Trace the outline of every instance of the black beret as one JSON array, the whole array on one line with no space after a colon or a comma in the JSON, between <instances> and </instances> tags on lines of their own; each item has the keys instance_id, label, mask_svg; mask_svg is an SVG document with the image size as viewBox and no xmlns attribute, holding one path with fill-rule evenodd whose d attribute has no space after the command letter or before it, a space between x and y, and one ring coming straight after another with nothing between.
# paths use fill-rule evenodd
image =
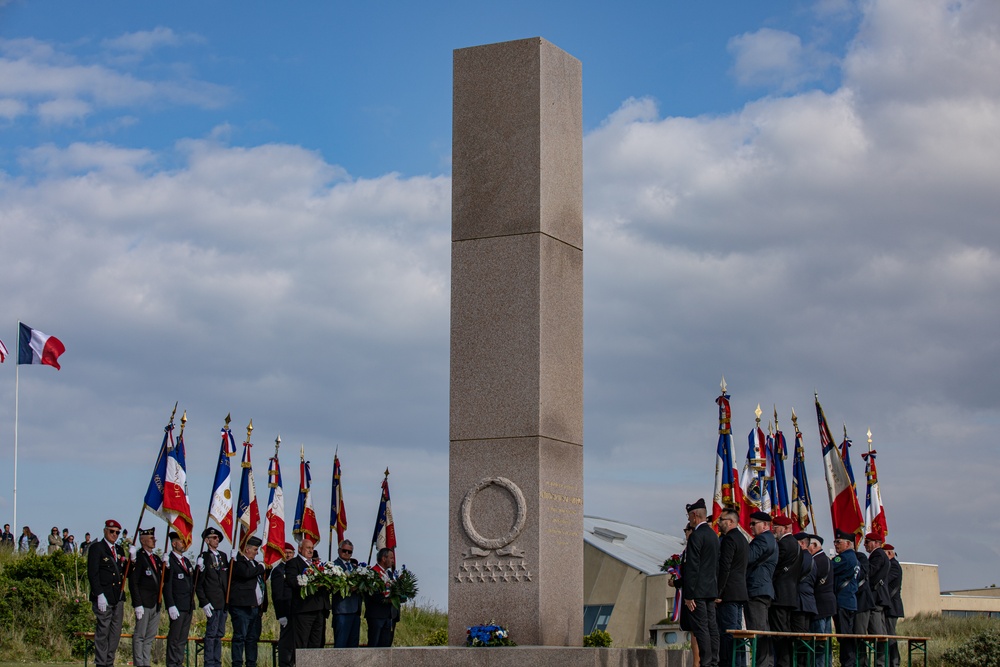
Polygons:
<instances>
[{"instance_id":1,"label":"black beret","mask_svg":"<svg viewBox=\"0 0 1000 667\"><path fill-rule=\"evenodd\" d=\"M155 536L155 527L151 528L145 529L139 529L139 536Z\"/></svg>"},{"instance_id":2,"label":"black beret","mask_svg":"<svg viewBox=\"0 0 1000 667\"><path fill-rule=\"evenodd\" d=\"M207 539L209 537L214 536L222 539L223 535L217 528L212 527L208 527L203 531L202 536L203 539Z\"/></svg>"},{"instance_id":3,"label":"black beret","mask_svg":"<svg viewBox=\"0 0 1000 667\"><path fill-rule=\"evenodd\" d=\"M262 541L259 537L251 536L246 543L248 546L259 547L262 545Z\"/></svg>"},{"instance_id":4,"label":"black beret","mask_svg":"<svg viewBox=\"0 0 1000 667\"><path fill-rule=\"evenodd\" d=\"M769 523L772 522L772 517L767 513L760 511L756 511L751 514L749 518L753 520L761 521Z\"/></svg>"},{"instance_id":5,"label":"black beret","mask_svg":"<svg viewBox=\"0 0 1000 667\"><path fill-rule=\"evenodd\" d=\"M696 502L686 505L686 512L690 513L691 512L700 509L705 510L706 506L704 498L699 498Z\"/></svg>"},{"instance_id":6,"label":"black beret","mask_svg":"<svg viewBox=\"0 0 1000 667\"><path fill-rule=\"evenodd\" d=\"M845 540L849 541L853 543L855 538L854 534L839 529L835 531L835 539L840 540Z\"/></svg>"},{"instance_id":7,"label":"black beret","mask_svg":"<svg viewBox=\"0 0 1000 667\"><path fill-rule=\"evenodd\" d=\"M796 541L807 540L812 537L810 534L803 531L800 531L793 536Z\"/></svg>"},{"instance_id":8,"label":"black beret","mask_svg":"<svg viewBox=\"0 0 1000 667\"><path fill-rule=\"evenodd\" d=\"M818 541L820 545L823 545L824 541L822 537L819 535L814 534L814 535L809 536L812 538L810 539L814 539Z\"/></svg>"}]
</instances>

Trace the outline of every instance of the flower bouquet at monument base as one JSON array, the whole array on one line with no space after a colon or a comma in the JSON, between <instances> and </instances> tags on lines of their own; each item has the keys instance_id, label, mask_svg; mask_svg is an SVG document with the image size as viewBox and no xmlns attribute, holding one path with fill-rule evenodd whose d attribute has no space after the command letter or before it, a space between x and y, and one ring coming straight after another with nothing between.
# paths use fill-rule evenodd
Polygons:
<instances>
[{"instance_id":1,"label":"flower bouquet at monument base","mask_svg":"<svg viewBox=\"0 0 1000 667\"><path fill-rule=\"evenodd\" d=\"M516 646L517 644L510 638L507 630L491 621L489 624L472 626L468 628L467 635L466 646L471 647L483 647Z\"/></svg>"},{"instance_id":2,"label":"flower bouquet at monument base","mask_svg":"<svg viewBox=\"0 0 1000 667\"><path fill-rule=\"evenodd\" d=\"M378 596L376 595L388 596L388 585L379 572L363 564L349 574L352 590L364 596Z\"/></svg>"},{"instance_id":3,"label":"flower bouquet at monument base","mask_svg":"<svg viewBox=\"0 0 1000 667\"><path fill-rule=\"evenodd\" d=\"M402 604L410 600L414 599L418 591L418 582L415 575L403 565L401 570L393 580L389 583L389 592L392 603L397 609Z\"/></svg>"},{"instance_id":4,"label":"flower bouquet at monument base","mask_svg":"<svg viewBox=\"0 0 1000 667\"><path fill-rule=\"evenodd\" d=\"M348 574L340 567L331 562L320 562L306 568L304 572L297 577L301 597L305 598L316 593L319 589L324 589L339 593L345 590L350 591Z\"/></svg>"}]
</instances>

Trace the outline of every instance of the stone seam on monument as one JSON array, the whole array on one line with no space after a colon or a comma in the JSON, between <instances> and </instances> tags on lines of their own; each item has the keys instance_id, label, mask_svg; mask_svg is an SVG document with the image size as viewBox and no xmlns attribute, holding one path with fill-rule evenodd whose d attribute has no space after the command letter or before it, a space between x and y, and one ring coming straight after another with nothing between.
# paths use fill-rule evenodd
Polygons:
<instances>
[{"instance_id":1,"label":"stone seam on monument","mask_svg":"<svg viewBox=\"0 0 1000 667\"><path fill-rule=\"evenodd\" d=\"M543 39L530 39L456 50L454 64L451 357L449 584L449 638L454 646L464 642L466 626L494 621L507 627L515 641L523 645L580 646L583 626L582 489L582 107L580 62Z\"/></svg>"}]
</instances>

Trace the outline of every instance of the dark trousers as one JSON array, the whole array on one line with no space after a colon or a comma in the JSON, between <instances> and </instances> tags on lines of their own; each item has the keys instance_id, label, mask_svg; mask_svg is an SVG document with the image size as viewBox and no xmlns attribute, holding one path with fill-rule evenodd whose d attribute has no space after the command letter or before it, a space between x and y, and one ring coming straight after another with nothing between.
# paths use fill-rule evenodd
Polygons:
<instances>
[{"instance_id":1,"label":"dark trousers","mask_svg":"<svg viewBox=\"0 0 1000 667\"><path fill-rule=\"evenodd\" d=\"M832 634L832 617L820 617L811 619L809 631L815 633ZM829 667L829 661L825 652L820 652L816 657L815 667Z\"/></svg>"},{"instance_id":2,"label":"dark trousers","mask_svg":"<svg viewBox=\"0 0 1000 667\"><path fill-rule=\"evenodd\" d=\"M334 635L334 648L353 648L359 646L360 636L361 616L359 611L358 613L342 614L332 614L332 623Z\"/></svg>"},{"instance_id":3,"label":"dark trousers","mask_svg":"<svg viewBox=\"0 0 1000 667\"><path fill-rule=\"evenodd\" d=\"M206 620L206 629L204 637L204 649L205 667L221 667L221 641L225 633L227 615L226 611L215 609L211 617Z\"/></svg>"},{"instance_id":4,"label":"dark trousers","mask_svg":"<svg viewBox=\"0 0 1000 667\"><path fill-rule=\"evenodd\" d=\"M92 603L93 610L96 618L95 637L95 666L100 667L108 667L114 664L121 633L123 617L124 602L120 601L114 605L109 604L105 612L100 613L96 602Z\"/></svg>"},{"instance_id":5,"label":"dark trousers","mask_svg":"<svg viewBox=\"0 0 1000 667\"><path fill-rule=\"evenodd\" d=\"M257 621L258 611L257 607L230 607L229 611L232 621L233 633L231 641L232 667L243 667L245 657L246 667L256 667L258 654L258 643L260 632L260 625Z\"/></svg>"},{"instance_id":6,"label":"dark trousers","mask_svg":"<svg viewBox=\"0 0 1000 667\"><path fill-rule=\"evenodd\" d=\"M278 657L279 667L292 667L295 663L295 644L294 627L291 619L286 619L286 624L280 628L278 643Z\"/></svg>"},{"instance_id":7,"label":"dark trousers","mask_svg":"<svg viewBox=\"0 0 1000 667\"><path fill-rule=\"evenodd\" d=\"M692 635L698 645L701 667L718 667L720 642L714 599L699 599L695 601L695 609L691 611Z\"/></svg>"},{"instance_id":8,"label":"dark trousers","mask_svg":"<svg viewBox=\"0 0 1000 667\"><path fill-rule=\"evenodd\" d=\"M835 629L837 634L855 634L855 620L856 612L852 610L845 610L839 608L834 618ZM856 645L856 640L850 639L840 639L840 662L842 667L855 667Z\"/></svg>"},{"instance_id":9,"label":"dark trousers","mask_svg":"<svg viewBox=\"0 0 1000 667\"><path fill-rule=\"evenodd\" d=\"M888 634L888 627L886 622L885 609L882 607L876 607L871 610L868 621L867 630L867 634L883 635ZM876 645L876 654L875 659L876 667L885 667L885 642L878 642ZM858 634L863 634L859 628Z\"/></svg>"},{"instance_id":10,"label":"dark trousers","mask_svg":"<svg viewBox=\"0 0 1000 667\"><path fill-rule=\"evenodd\" d=\"M302 612L292 615L291 622L294 626L295 648L322 648L325 642L325 617L322 611Z\"/></svg>"},{"instance_id":11,"label":"dark trousers","mask_svg":"<svg viewBox=\"0 0 1000 667\"><path fill-rule=\"evenodd\" d=\"M768 619L768 609L771 603L771 598L764 596L760 596L749 599L746 608L746 624L748 630L770 630ZM765 638L758 638L756 649L756 660L755 664L759 667L768 667L771 663L771 650L770 641Z\"/></svg>"},{"instance_id":12,"label":"dark trousers","mask_svg":"<svg viewBox=\"0 0 1000 667\"><path fill-rule=\"evenodd\" d=\"M777 632L792 632L792 619L793 607L771 605L768 613L770 630ZM792 642L786 638L776 638L773 642L776 667L791 667Z\"/></svg>"},{"instance_id":13,"label":"dark trousers","mask_svg":"<svg viewBox=\"0 0 1000 667\"><path fill-rule=\"evenodd\" d=\"M720 636L719 664L725 667L733 665L733 638L726 630L741 629L744 602L721 602L716 607L716 615ZM742 650L736 658L736 667L746 667L746 655Z\"/></svg>"},{"instance_id":14,"label":"dark trousers","mask_svg":"<svg viewBox=\"0 0 1000 667\"><path fill-rule=\"evenodd\" d=\"M367 618L368 626L368 647L391 647L394 634L394 620L390 618L371 618Z\"/></svg>"},{"instance_id":15,"label":"dark trousers","mask_svg":"<svg viewBox=\"0 0 1000 667\"><path fill-rule=\"evenodd\" d=\"M170 621L169 629L167 638L166 655L166 663L167 667L182 667L184 664L187 644L192 618L192 612L188 611L178 611L178 619Z\"/></svg>"},{"instance_id":16,"label":"dark trousers","mask_svg":"<svg viewBox=\"0 0 1000 667\"><path fill-rule=\"evenodd\" d=\"M899 667L901 658L897 641L892 640L889 647L890 667ZM898 618L896 617L886 616L887 630L887 634L893 635L897 635L896 626Z\"/></svg>"}]
</instances>

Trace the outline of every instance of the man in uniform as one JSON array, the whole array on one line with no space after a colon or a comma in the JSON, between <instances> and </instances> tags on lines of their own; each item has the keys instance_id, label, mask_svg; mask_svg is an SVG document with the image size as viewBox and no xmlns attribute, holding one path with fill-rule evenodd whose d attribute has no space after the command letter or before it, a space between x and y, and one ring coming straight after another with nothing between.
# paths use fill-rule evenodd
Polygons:
<instances>
[{"instance_id":1,"label":"man in uniform","mask_svg":"<svg viewBox=\"0 0 1000 667\"><path fill-rule=\"evenodd\" d=\"M828 634L833 633L832 620L837 611L837 598L834 586L834 580L831 561L823 549L823 538L818 535L811 535L809 543L809 550L813 557L814 567L816 572L815 595L817 612L810 625L810 632ZM817 655L816 667L828 667L829 663L826 655L822 653Z\"/></svg>"},{"instance_id":2,"label":"man in uniform","mask_svg":"<svg viewBox=\"0 0 1000 667\"><path fill-rule=\"evenodd\" d=\"M816 579L816 569L813 557L809 550L809 546L811 535L804 532L800 532L793 535L802 552L802 566L798 586L799 606L792 616L792 627L794 632L805 633L810 632L810 625L817 612L815 595Z\"/></svg>"},{"instance_id":3,"label":"man in uniform","mask_svg":"<svg viewBox=\"0 0 1000 667\"><path fill-rule=\"evenodd\" d=\"M185 659L185 651L192 618L194 590L194 569L192 563L184 556L185 540L176 532L170 532L169 537L171 541L172 551L165 562L166 568L164 577L163 596L170 622L167 640L166 657L167 667L182 667Z\"/></svg>"},{"instance_id":4,"label":"man in uniform","mask_svg":"<svg viewBox=\"0 0 1000 667\"><path fill-rule=\"evenodd\" d=\"M361 595L355 592L345 598L334 593L332 597L332 623L334 634L334 648L354 648L359 646L361 618ZM352 558L353 544L345 538L338 547L338 555L333 564L350 573L357 567L358 561Z\"/></svg>"},{"instance_id":5,"label":"man in uniform","mask_svg":"<svg viewBox=\"0 0 1000 667\"><path fill-rule=\"evenodd\" d=\"M727 667L732 666L733 640L727 630L741 628L744 607L748 599L746 575L748 540L739 529L739 511L731 507L723 510L717 522L722 536L720 540L718 575L719 598L716 599L716 611L720 640L720 665ZM737 658L737 667L745 667L745 656L742 651Z\"/></svg>"},{"instance_id":6,"label":"man in uniform","mask_svg":"<svg viewBox=\"0 0 1000 667\"><path fill-rule=\"evenodd\" d=\"M246 545L233 561L228 607L233 629L231 645L232 655L232 667L243 667L244 659L247 667L256 667L257 659L257 644L259 639L261 607L264 601L264 591L261 581L265 574L265 567L255 559L263 540L255 536L251 536L246 541Z\"/></svg>"},{"instance_id":7,"label":"man in uniform","mask_svg":"<svg viewBox=\"0 0 1000 667\"><path fill-rule=\"evenodd\" d=\"M111 518L105 522L103 540L95 543L88 552L88 578L91 590L90 598L96 619L95 638L95 667L113 667L122 629L124 572L127 561L125 552L114 544L121 530L121 525Z\"/></svg>"},{"instance_id":8,"label":"man in uniform","mask_svg":"<svg viewBox=\"0 0 1000 667\"><path fill-rule=\"evenodd\" d=\"M280 629L278 644L278 655L279 667L291 667L295 662L295 651L294 630L290 620L291 591L285 583L285 568L288 561L295 557L295 546L286 542L284 545L282 561L274 566L269 577L271 584L271 597L276 617L279 623Z\"/></svg>"},{"instance_id":9,"label":"man in uniform","mask_svg":"<svg viewBox=\"0 0 1000 667\"><path fill-rule=\"evenodd\" d=\"M837 611L834 621L836 633L846 635L855 634L855 621L858 605L857 593L860 567L855 550L854 535L837 529L834 544L837 554L832 562L835 592L837 596ZM842 639L840 643L840 661L842 667L855 667L856 640Z\"/></svg>"},{"instance_id":10,"label":"man in uniform","mask_svg":"<svg viewBox=\"0 0 1000 667\"><path fill-rule=\"evenodd\" d=\"M701 666L706 667L717 667L719 663L719 648L720 644L715 605L715 600L718 595L718 583L719 539L707 521L707 511L704 499L700 498L694 503L686 505L688 521L693 530L687 545L687 557L683 574L682 596L691 616L693 638L698 644Z\"/></svg>"},{"instance_id":11,"label":"man in uniform","mask_svg":"<svg viewBox=\"0 0 1000 667\"><path fill-rule=\"evenodd\" d=\"M299 555L285 563L285 583L290 595L290 611L295 641L295 648L323 648L325 641L325 620L330 604L330 594L324 590L319 590L308 596L302 597L298 576L303 574L312 564L314 552L314 543L308 538L303 538L299 546Z\"/></svg>"},{"instance_id":12,"label":"man in uniform","mask_svg":"<svg viewBox=\"0 0 1000 667\"><path fill-rule=\"evenodd\" d=\"M865 537L865 548L868 553L869 574L868 583L873 602L866 631L868 634L883 635L887 634L886 612L891 602L887 585L890 568L890 561L883 548L883 539L878 533L870 532ZM876 667L885 667L886 647L884 642L876 643Z\"/></svg>"},{"instance_id":13,"label":"man in uniform","mask_svg":"<svg viewBox=\"0 0 1000 667\"><path fill-rule=\"evenodd\" d=\"M209 527L201 534L208 549L197 559L198 572L196 589L200 605L204 611L207 619L204 641L205 667L221 667L221 641L225 633L227 613L226 604L226 595L229 579L229 563L226 555L218 550L222 534L217 528Z\"/></svg>"},{"instance_id":14,"label":"man in uniform","mask_svg":"<svg viewBox=\"0 0 1000 667\"><path fill-rule=\"evenodd\" d=\"M750 529L754 536L748 547L747 558L747 586L749 599L746 611L746 621L747 629L769 631L768 608L774 598L773 575L778 559L777 543L771 531L771 516L765 512L757 511L750 515ZM756 661L757 666L771 665L771 655L770 642L762 638L757 644Z\"/></svg>"},{"instance_id":15,"label":"man in uniform","mask_svg":"<svg viewBox=\"0 0 1000 667\"><path fill-rule=\"evenodd\" d=\"M159 627L161 578L163 573L161 560L153 551L155 544L155 528L140 529L139 534L140 548L133 544L129 550L130 559L129 574L129 589L136 619L133 634L133 666L138 667L151 667L151 649Z\"/></svg>"},{"instance_id":16,"label":"man in uniform","mask_svg":"<svg viewBox=\"0 0 1000 667\"><path fill-rule=\"evenodd\" d=\"M770 631L781 632L792 632L792 615L798 607L798 582L801 574L802 552L792 533L794 524L791 519L785 516L776 516L772 522L774 536L777 542L778 558L773 575L774 598L768 613ZM789 639L781 638L774 641L777 667L790 667L791 663L792 643Z\"/></svg>"},{"instance_id":17,"label":"man in uniform","mask_svg":"<svg viewBox=\"0 0 1000 667\"><path fill-rule=\"evenodd\" d=\"M887 584L890 600L890 604L886 612L888 630L887 634L897 635L896 625L899 618L904 617L904 610L901 595L901 588L903 575L901 566L897 559L894 547L890 544L884 544L883 548L890 562L890 569ZM900 655L897 641L893 640L890 644L890 667L900 667Z\"/></svg>"},{"instance_id":18,"label":"man in uniform","mask_svg":"<svg viewBox=\"0 0 1000 667\"><path fill-rule=\"evenodd\" d=\"M391 602L389 595L389 587L394 575L395 562L394 551L388 548L381 548L377 553L377 564L371 568L381 576L385 585L385 593L365 596L365 615L368 625L368 647L391 647L393 641L395 624L399 618L399 611Z\"/></svg>"}]
</instances>

